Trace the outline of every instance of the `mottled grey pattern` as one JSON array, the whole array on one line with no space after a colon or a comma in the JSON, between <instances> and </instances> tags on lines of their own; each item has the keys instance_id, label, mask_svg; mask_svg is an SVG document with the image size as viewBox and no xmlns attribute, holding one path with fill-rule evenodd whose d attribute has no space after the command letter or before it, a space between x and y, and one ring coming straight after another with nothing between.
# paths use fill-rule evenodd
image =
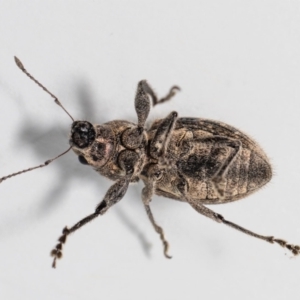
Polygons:
<instances>
[{"instance_id":1,"label":"mottled grey pattern","mask_svg":"<svg viewBox=\"0 0 300 300\"><path fill-rule=\"evenodd\" d=\"M101 125L94 125L86 121L75 121L62 105L60 101L29 73L19 59L15 58L16 63L19 68L53 98L58 105L69 115L73 122L69 139L70 149L41 165L17 172L0 178L0 182L12 177L47 165L67 152L71 149L77 154L80 162L92 167L100 174L115 181L93 213L82 219L70 228L64 228L57 244L51 253L54 258L52 267L56 267L56 260L62 257L62 249L68 235L100 215L104 214L111 207L121 200L126 193L130 183L142 179L145 185L142 191L142 199L149 219L162 241L165 255L169 259L168 250L169 245L165 238L163 230L156 222L150 208L151 199L154 194L186 202L199 213L217 222L222 223L249 235L272 243L276 243L288 249L295 255L300 254L300 247L270 236L266 236L255 233L227 220L222 216L208 208L203 204L217 204L231 202L247 196L265 185L272 178L272 171L268 158L259 145L248 136L239 130L224 123L198 118L178 118L177 112L172 112L164 119L155 121L149 129L144 126L150 111L150 97L154 105L169 101L180 89L176 86L172 87L169 92L164 98L158 99L153 90L145 80L139 82L135 99L135 108L138 120L136 124L121 120L112 121Z\"/></svg>"}]
</instances>

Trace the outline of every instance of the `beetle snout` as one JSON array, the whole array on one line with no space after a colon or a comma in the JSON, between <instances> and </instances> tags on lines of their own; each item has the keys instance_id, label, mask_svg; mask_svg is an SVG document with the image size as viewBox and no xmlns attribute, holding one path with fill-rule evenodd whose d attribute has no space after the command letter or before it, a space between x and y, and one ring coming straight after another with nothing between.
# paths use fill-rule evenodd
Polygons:
<instances>
[{"instance_id":1,"label":"beetle snout","mask_svg":"<svg viewBox=\"0 0 300 300\"><path fill-rule=\"evenodd\" d=\"M96 133L94 128L92 124L86 121L76 121L72 123L71 132L71 136L70 141L69 141L71 146L75 146L82 149L83 148L89 147L94 141L96 136Z\"/></svg>"}]
</instances>

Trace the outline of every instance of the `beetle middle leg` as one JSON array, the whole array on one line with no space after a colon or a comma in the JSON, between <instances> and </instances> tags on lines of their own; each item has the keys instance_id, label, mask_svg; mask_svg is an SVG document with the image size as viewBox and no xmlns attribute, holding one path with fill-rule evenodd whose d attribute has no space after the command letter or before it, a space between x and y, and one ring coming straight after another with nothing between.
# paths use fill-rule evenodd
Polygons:
<instances>
[{"instance_id":1,"label":"beetle middle leg","mask_svg":"<svg viewBox=\"0 0 300 300\"><path fill-rule=\"evenodd\" d=\"M248 235L265 241L271 243L276 243L292 252L295 256L296 255L300 254L300 246L291 244L282 239L274 238L274 236L267 236L261 235L249 230L242 227L232 222L227 220L221 215L213 211L202 204L198 201L196 200L192 200L187 197L185 197L186 201L198 212L203 215L219 223L222 223L230 227L235 229Z\"/></svg>"},{"instance_id":2,"label":"beetle middle leg","mask_svg":"<svg viewBox=\"0 0 300 300\"><path fill-rule=\"evenodd\" d=\"M55 268L56 266L56 260L62 257L62 252L63 244L65 244L67 236L74 232L80 228L100 215L105 214L108 209L115 204L121 200L127 191L130 180L130 178L126 177L123 179L121 179L111 186L107 192L104 198L96 208L94 213L89 215L78 222L70 228L65 227L62 232L62 234L58 240L59 242L51 252L51 256L54 256L52 267Z\"/></svg>"},{"instance_id":3,"label":"beetle middle leg","mask_svg":"<svg viewBox=\"0 0 300 300\"><path fill-rule=\"evenodd\" d=\"M172 257L168 255L169 244L165 238L163 229L156 222L154 218L149 204L150 204L155 189L156 181L160 179L162 175L162 170L160 170L157 164L154 164L149 167L147 174L148 172L148 179L145 187L143 188L142 193L142 198L147 215L156 232L160 235L160 238L163 244L165 257L170 259Z\"/></svg>"}]
</instances>

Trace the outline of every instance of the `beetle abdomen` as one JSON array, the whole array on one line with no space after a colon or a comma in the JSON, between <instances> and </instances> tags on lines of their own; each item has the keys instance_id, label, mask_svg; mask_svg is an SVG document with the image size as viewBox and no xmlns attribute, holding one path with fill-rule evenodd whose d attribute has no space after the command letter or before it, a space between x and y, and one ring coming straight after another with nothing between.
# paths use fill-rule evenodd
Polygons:
<instances>
[{"instance_id":1,"label":"beetle abdomen","mask_svg":"<svg viewBox=\"0 0 300 300\"><path fill-rule=\"evenodd\" d=\"M267 183L271 179L272 175L271 167L265 156L254 150L242 148L233 160L229 163L228 168L222 177L221 183L224 189L224 196L221 197L215 185L214 179L218 172L228 161L232 148L228 147L220 148L221 147L198 142L194 147L192 153L177 162L178 172L184 176L188 184L188 193L192 198L197 199L206 204L223 203L237 200L244 197L258 189Z\"/></svg>"},{"instance_id":2,"label":"beetle abdomen","mask_svg":"<svg viewBox=\"0 0 300 300\"><path fill-rule=\"evenodd\" d=\"M187 183L188 195L194 199L206 204L216 204L229 202L237 200L247 196L266 184L272 178L272 170L267 157L259 145L246 135L237 129L226 124L203 119L185 118L179 119L173 132L166 155L167 160L174 161L178 174L165 174L161 182L157 184L157 193L175 199L180 199L180 195L174 185L176 182L175 178L183 177ZM222 197L218 190L217 184L221 184L224 193ZM155 123L151 129L155 129L156 125Z\"/></svg>"},{"instance_id":3,"label":"beetle abdomen","mask_svg":"<svg viewBox=\"0 0 300 300\"><path fill-rule=\"evenodd\" d=\"M233 161L231 166L230 166L226 176L224 178L226 186L225 193L225 202L233 201L244 197L257 190L268 182L269 182L272 176L272 170L269 161L267 161L265 155L260 155L260 150L258 153L254 150L245 149L241 149L241 153L237 156L235 161Z\"/></svg>"}]
</instances>

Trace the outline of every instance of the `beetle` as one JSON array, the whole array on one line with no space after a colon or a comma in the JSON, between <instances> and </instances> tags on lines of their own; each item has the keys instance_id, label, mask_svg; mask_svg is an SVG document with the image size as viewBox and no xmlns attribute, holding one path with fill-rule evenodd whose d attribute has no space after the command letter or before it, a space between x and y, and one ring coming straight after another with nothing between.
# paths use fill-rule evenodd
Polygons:
<instances>
[{"instance_id":1,"label":"beetle","mask_svg":"<svg viewBox=\"0 0 300 300\"><path fill-rule=\"evenodd\" d=\"M19 59L15 56L15 61L18 67L31 79L54 99L57 104L68 114L72 121L69 140L70 147L64 152L40 165L0 178L0 182L12 177L35 169L44 167L71 150L77 155L80 163L91 166L100 174L116 182L108 190L103 199L98 205L93 213L84 218L71 227L64 228L57 244L51 252L53 259L52 267L56 268L56 260L62 257L62 250L68 236L95 218L104 214L124 197L130 183L136 182L141 179L145 185L142 191L142 199L145 209L150 221L162 240L165 257L171 258L168 253L169 244L165 238L164 231L155 221L150 206L151 200L154 194L176 200L186 202L199 213L217 222L222 223L253 237L272 243L276 243L289 250L295 255L300 254L300 246L291 244L281 239L258 234L227 220L221 215L206 207L205 205L225 203L241 199L256 191L269 182L272 176L272 169L267 156L257 143L248 136L237 129L221 122L198 118L179 118L177 112L173 111L163 119L157 120L147 129L145 124L150 111L150 98L154 106L168 101L181 89L177 86L173 86L164 98L159 99L146 80L142 80L138 84L134 105L137 116L137 123L121 120L110 121L101 125L91 123L87 121L76 121L63 106L57 97L53 94L30 74Z\"/></svg>"}]
</instances>

